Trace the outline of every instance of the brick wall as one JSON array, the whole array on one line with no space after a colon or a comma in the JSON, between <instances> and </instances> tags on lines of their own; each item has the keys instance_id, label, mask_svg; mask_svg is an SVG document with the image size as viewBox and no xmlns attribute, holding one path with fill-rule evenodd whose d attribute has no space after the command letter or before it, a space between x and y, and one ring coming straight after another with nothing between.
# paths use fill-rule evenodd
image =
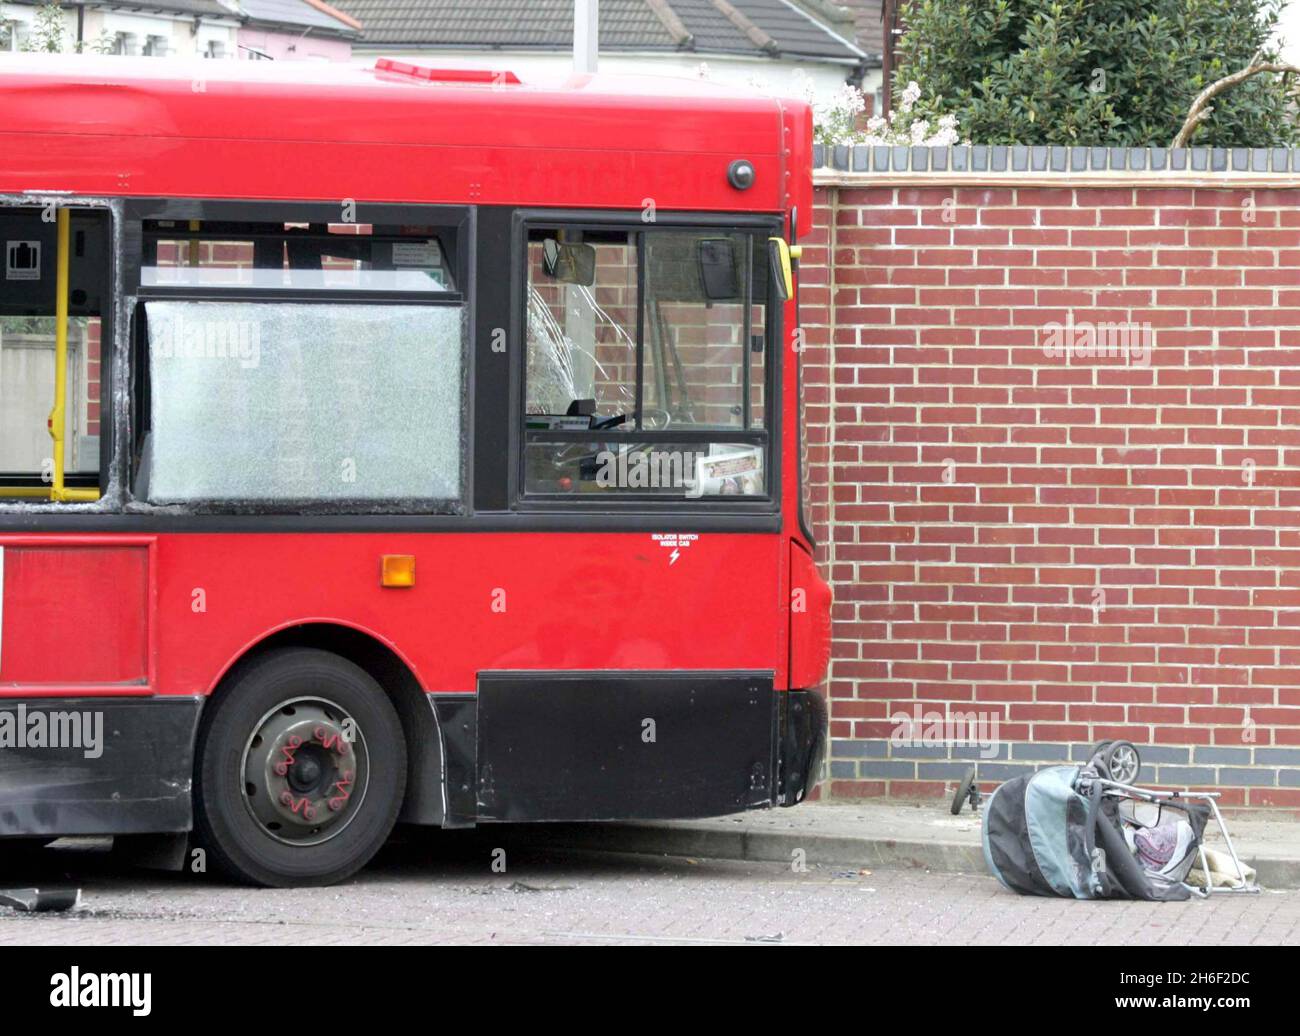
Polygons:
<instances>
[{"instance_id":1,"label":"brick wall","mask_svg":"<svg viewBox=\"0 0 1300 1036\"><path fill-rule=\"evenodd\" d=\"M1284 177L1075 176L881 175L822 175L812 241L802 263L808 413L822 554L836 591L829 793L836 797L944 796L975 757L983 781L994 782L1037 765L1085 758L1095 740L1125 737L1142 747L1145 782L1219 787L1229 805L1300 810L1300 180ZM955 711L996 723L988 746L948 744L954 731L930 722ZM920 709L922 728L902 728L896 713Z\"/></svg>"}]
</instances>

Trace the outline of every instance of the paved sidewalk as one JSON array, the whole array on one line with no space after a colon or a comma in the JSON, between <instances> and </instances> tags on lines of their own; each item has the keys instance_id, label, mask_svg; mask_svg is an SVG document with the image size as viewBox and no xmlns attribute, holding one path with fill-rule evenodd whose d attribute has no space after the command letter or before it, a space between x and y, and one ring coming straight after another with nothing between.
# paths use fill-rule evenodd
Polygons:
<instances>
[{"instance_id":1,"label":"paved sidewalk","mask_svg":"<svg viewBox=\"0 0 1300 1036\"><path fill-rule=\"evenodd\" d=\"M980 818L966 807L959 816L950 815L947 799L918 805L883 803L835 804L807 803L794 808L759 811L707 820L629 824L547 825L538 836L554 846L720 859L792 862L800 849L809 864L867 868L904 868L946 873L986 874L980 841ZM1300 888L1300 823L1288 819L1260 819L1257 815L1227 819L1228 832L1242 858L1257 869L1259 884L1271 888ZM1207 845L1220 844L1214 824Z\"/></svg>"}]
</instances>

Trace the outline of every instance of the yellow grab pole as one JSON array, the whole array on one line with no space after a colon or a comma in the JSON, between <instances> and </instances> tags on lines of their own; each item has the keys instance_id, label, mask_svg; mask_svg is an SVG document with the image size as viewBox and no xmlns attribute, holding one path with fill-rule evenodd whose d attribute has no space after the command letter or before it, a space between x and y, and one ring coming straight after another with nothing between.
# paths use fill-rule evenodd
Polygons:
<instances>
[{"instance_id":1,"label":"yellow grab pole","mask_svg":"<svg viewBox=\"0 0 1300 1036\"><path fill-rule=\"evenodd\" d=\"M70 210L61 206L57 211L57 236L55 392L54 406L49 419L49 431L53 441L53 483L50 495L53 500L63 500L64 486L68 336L68 311L70 248Z\"/></svg>"},{"instance_id":2,"label":"yellow grab pole","mask_svg":"<svg viewBox=\"0 0 1300 1036\"><path fill-rule=\"evenodd\" d=\"M53 484L48 497L58 502L93 502L101 498L98 490L70 489L65 486L68 349L71 239L70 228L70 209L58 208L57 216L56 328L55 332L56 358L54 407L51 413L49 430L53 441Z\"/></svg>"}]
</instances>

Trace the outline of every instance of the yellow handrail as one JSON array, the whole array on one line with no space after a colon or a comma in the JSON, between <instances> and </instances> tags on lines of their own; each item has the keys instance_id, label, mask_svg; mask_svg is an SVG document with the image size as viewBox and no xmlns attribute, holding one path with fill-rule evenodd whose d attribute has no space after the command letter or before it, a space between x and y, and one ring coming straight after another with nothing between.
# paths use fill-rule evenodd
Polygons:
<instances>
[{"instance_id":1,"label":"yellow handrail","mask_svg":"<svg viewBox=\"0 0 1300 1036\"><path fill-rule=\"evenodd\" d=\"M70 211L64 207L57 210L57 264L55 348L55 396L48 427L53 443L53 464L51 500L61 500L64 488L67 373L69 264L70 242Z\"/></svg>"},{"instance_id":2,"label":"yellow handrail","mask_svg":"<svg viewBox=\"0 0 1300 1036\"><path fill-rule=\"evenodd\" d=\"M70 209L60 207L57 212L57 255L55 361L55 397L48 428L53 442L53 462L52 483L49 488L27 487L0 487L0 496L27 499L46 499L56 502L94 502L100 499L100 490L67 488L65 484L65 448L71 235L70 230Z\"/></svg>"},{"instance_id":3,"label":"yellow handrail","mask_svg":"<svg viewBox=\"0 0 1300 1036\"><path fill-rule=\"evenodd\" d=\"M51 500L51 489L44 487L0 487L0 498L36 499Z\"/></svg>"}]
</instances>

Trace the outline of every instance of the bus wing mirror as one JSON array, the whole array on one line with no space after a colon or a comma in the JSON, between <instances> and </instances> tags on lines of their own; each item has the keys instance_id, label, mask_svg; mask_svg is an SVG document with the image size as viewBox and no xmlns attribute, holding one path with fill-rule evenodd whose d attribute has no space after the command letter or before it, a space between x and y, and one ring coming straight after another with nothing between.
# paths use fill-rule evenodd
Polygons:
<instances>
[{"instance_id":1,"label":"bus wing mirror","mask_svg":"<svg viewBox=\"0 0 1300 1036\"><path fill-rule=\"evenodd\" d=\"M548 277L557 281L589 287L595 283L596 252L592 245L563 243L554 238L548 238L543 241L543 270Z\"/></svg>"},{"instance_id":2,"label":"bus wing mirror","mask_svg":"<svg viewBox=\"0 0 1300 1036\"><path fill-rule=\"evenodd\" d=\"M781 301L787 301L794 297L794 291L791 250L786 241L779 237L771 237L769 241L769 255L772 268L776 273L776 278Z\"/></svg>"},{"instance_id":3,"label":"bus wing mirror","mask_svg":"<svg viewBox=\"0 0 1300 1036\"><path fill-rule=\"evenodd\" d=\"M700 240L698 244L698 260L705 299L711 302L737 300L741 294L733 244L729 238Z\"/></svg>"}]
</instances>

